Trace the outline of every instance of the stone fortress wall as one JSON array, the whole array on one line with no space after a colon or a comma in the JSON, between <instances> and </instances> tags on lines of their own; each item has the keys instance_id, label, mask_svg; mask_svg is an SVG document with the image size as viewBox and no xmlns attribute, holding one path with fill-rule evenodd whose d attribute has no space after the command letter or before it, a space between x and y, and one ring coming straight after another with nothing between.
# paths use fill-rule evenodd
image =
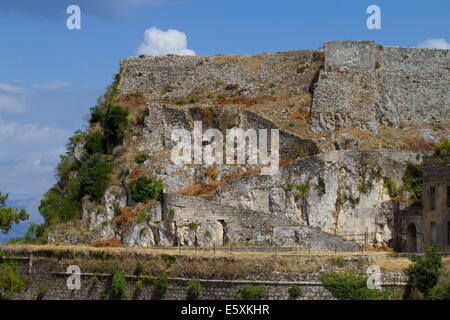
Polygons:
<instances>
[{"instance_id":1,"label":"stone fortress wall","mask_svg":"<svg viewBox=\"0 0 450 320\"><path fill-rule=\"evenodd\" d=\"M441 122L449 121L450 94L448 88L450 64L449 50L392 47L376 45L374 41L334 41L325 43L325 56L324 69L321 73L315 89L312 110L313 121L312 129L316 131L330 130L341 127L354 127L377 132L377 127L381 123L397 128L400 122L416 123L436 121Z\"/></svg>"},{"instance_id":2,"label":"stone fortress wall","mask_svg":"<svg viewBox=\"0 0 450 320\"><path fill-rule=\"evenodd\" d=\"M159 295L154 284L150 283L144 285L141 293L137 293L135 287L138 278L135 274L135 266L138 261L145 264L152 259L158 259L155 253L133 252L114 253L106 260L100 259L101 254L96 255L94 251L79 253L70 249L35 249L31 251L24 249L13 249L6 247L1 249L5 252L7 258L16 261L19 273L25 280L25 286L23 292L13 294L14 299L36 300L43 288L45 293L41 298L45 300L96 300L107 299L100 294L103 288L107 292L111 292L111 277L107 267L103 273L95 269L122 260L131 262L128 268L122 267L123 274L127 282L126 299L163 300L184 300L189 298L186 287L192 276L168 276L168 289L163 295ZM303 295L302 300L335 300L333 296L318 279L320 273L315 272L283 274L271 272L258 274L257 278L251 279L238 275L233 279L223 279L213 274L199 279L201 283L202 293L197 299L204 300L210 300L235 299L239 288L247 284L258 285L264 285L266 289L266 295L264 299L275 300L288 300L291 286L295 284L299 286ZM381 287L405 287L407 278L402 272L382 272L381 279ZM80 267L81 275L81 288L77 290L72 290L67 287L67 279L72 274L66 273L69 265L76 265ZM349 268L369 260L363 255L344 259ZM176 259L199 259L204 261L215 257L200 256L196 258L180 255ZM324 267L323 272L334 270L335 267ZM223 259L236 259L232 257Z\"/></svg>"}]
</instances>

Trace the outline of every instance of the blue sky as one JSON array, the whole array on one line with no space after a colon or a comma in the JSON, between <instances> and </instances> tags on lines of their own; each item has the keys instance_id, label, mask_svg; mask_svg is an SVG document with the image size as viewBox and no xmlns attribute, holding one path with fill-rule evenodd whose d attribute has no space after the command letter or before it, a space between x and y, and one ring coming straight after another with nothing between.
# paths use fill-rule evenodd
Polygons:
<instances>
[{"instance_id":1,"label":"blue sky","mask_svg":"<svg viewBox=\"0 0 450 320\"><path fill-rule=\"evenodd\" d=\"M185 49L193 50L198 55L229 54L248 54L306 49L316 49L329 40L374 40L379 44L401 46L417 46L428 39L442 39L431 43L447 46L450 41L450 0L421 0L371 1L340 0L326 1L268 1L158 0L3 0L0 4L0 37L2 45L0 51L0 191L10 192L10 204L26 207L31 215L31 222L43 222L36 209L42 196L54 182L54 170L68 137L77 129L85 127L87 122L83 118L112 80L113 74L117 72L120 60L132 55L137 55L147 29L154 27L163 31L170 29L179 30L174 35ZM66 7L75 3L81 7L81 30L67 30L66 25ZM381 30L368 30L366 26L366 8L373 3L381 8ZM23 230L23 226L14 229L11 235L15 236ZM184 42L182 32L187 37L187 48ZM166 50L162 41L158 50Z\"/></svg>"}]
</instances>

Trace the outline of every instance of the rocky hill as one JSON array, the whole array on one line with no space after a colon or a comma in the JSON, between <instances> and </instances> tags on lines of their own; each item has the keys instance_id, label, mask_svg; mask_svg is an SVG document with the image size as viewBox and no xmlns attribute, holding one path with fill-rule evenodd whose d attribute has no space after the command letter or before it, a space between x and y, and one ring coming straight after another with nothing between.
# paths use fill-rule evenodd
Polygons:
<instances>
[{"instance_id":1,"label":"rocky hill","mask_svg":"<svg viewBox=\"0 0 450 320\"><path fill-rule=\"evenodd\" d=\"M72 137L58 167L58 182L46 195L39 209L45 219L45 238L51 242L105 245L119 242L126 246L207 246L231 244L240 245L298 245L317 251L356 251L363 240L376 247L392 247L396 245L397 216L418 201L414 190L405 186L405 171L420 166L423 156L431 153L435 143L449 135L449 82L450 58L447 50L402 48L377 46L373 41L326 42L324 51L298 51L248 56L220 55L209 57L194 56L130 57L121 62L120 70L113 84L92 110L89 129ZM170 135L179 128L193 132L196 122L200 122L204 131L212 127L223 132L230 128L279 130L279 171L274 175L261 175L261 164L194 164L176 165L171 159L171 153L176 144ZM203 140L204 149L210 143Z\"/></svg>"}]
</instances>

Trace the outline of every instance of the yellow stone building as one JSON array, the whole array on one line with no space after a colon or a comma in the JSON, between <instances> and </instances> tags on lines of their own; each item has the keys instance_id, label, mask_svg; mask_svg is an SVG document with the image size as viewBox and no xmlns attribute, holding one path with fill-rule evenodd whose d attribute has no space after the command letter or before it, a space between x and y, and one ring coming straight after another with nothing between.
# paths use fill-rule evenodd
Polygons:
<instances>
[{"instance_id":1,"label":"yellow stone building","mask_svg":"<svg viewBox=\"0 0 450 320\"><path fill-rule=\"evenodd\" d=\"M423 192L422 196L423 202L423 241L425 250L434 244L441 251L446 252L450 252L450 156L445 156L439 157L436 156L432 157L424 158L423 163Z\"/></svg>"}]
</instances>

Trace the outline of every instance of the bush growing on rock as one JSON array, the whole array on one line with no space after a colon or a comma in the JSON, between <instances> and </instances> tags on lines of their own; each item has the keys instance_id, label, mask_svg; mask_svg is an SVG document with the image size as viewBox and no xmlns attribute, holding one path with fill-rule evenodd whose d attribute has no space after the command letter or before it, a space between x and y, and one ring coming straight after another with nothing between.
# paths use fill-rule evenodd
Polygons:
<instances>
[{"instance_id":1,"label":"bush growing on rock","mask_svg":"<svg viewBox=\"0 0 450 320\"><path fill-rule=\"evenodd\" d=\"M145 153L140 153L142 154L138 154L135 158L135 162L139 164L143 163L151 157L149 155Z\"/></svg>"},{"instance_id":2,"label":"bush growing on rock","mask_svg":"<svg viewBox=\"0 0 450 320\"><path fill-rule=\"evenodd\" d=\"M79 200L73 196L65 196L61 194L59 190L55 188L51 188L44 196L44 197L41 201L39 208L39 211L43 216L47 225L55 223L62 221L63 222L72 220L77 219L80 217L81 208Z\"/></svg>"},{"instance_id":3,"label":"bush growing on rock","mask_svg":"<svg viewBox=\"0 0 450 320\"><path fill-rule=\"evenodd\" d=\"M110 179L109 175L112 171L112 167L109 163L102 161L100 154L93 154L90 158L81 168L79 172L80 188L81 196L90 195L92 200L96 201L100 200L109 183Z\"/></svg>"},{"instance_id":4,"label":"bush growing on rock","mask_svg":"<svg viewBox=\"0 0 450 320\"><path fill-rule=\"evenodd\" d=\"M84 147L85 152L89 155L92 155L96 153L103 153L103 145L102 136L101 132L97 131L91 133L86 136L86 141Z\"/></svg>"},{"instance_id":5,"label":"bush growing on rock","mask_svg":"<svg viewBox=\"0 0 450 320\"><path fill-rule=\"evenodd\" d=\"M422 169L421 165L418 165L408 162L402 179L404 184L403 188L411 193L414 201L417 206L421 206L422 192Z\"/></svg>"},{"instance_id":6,"label":"bush growing on rock","mask_svg":"<svg viewBox=\"0 0 450 320\"><path fill-rule=\"evenodd\" d=\"M162 180L157 180L155 181L145 176L141 176L136 181L131 183L129 187L130 189L131 195L134 201L143 203L149 200L155 199L161 201L162 199L162 194L165 186Z\"/></svg>"},{"instance_id":7,"label":"bush growing on rock","mask_svg":"<svg viewBox=\"0 0 450 320\"><path fill-rule=\"evenodd\" d=\"M374 186L372 181L370 180L365 183L364 183L359 186L359 191L363 193L367 193L371 191L372 190Z\"/></svg>"},{"instance_id":8,"label":"bush growing on rock","mask_svg":"<svg viewBox=\"0 0 450 320\"><path fill-rule=\"evenodd\" d=\"M386 188L391 199L394 199L398 197L399 193L398 189L397 189L395 180L394 180L391 178L385 182L384 187Z\"/></svg>"},{"instance_id":9,"label":"bush growing on rock","mask_svg":"<svg viewBox=\"0 0 450 320\"><path fill-rule=\"evenodd\" d=\"M446 139L436 144L435 149L435 155L438 156L445 156L450 155L450 141L447 137Z\"/></svg>"}]
</instances>

